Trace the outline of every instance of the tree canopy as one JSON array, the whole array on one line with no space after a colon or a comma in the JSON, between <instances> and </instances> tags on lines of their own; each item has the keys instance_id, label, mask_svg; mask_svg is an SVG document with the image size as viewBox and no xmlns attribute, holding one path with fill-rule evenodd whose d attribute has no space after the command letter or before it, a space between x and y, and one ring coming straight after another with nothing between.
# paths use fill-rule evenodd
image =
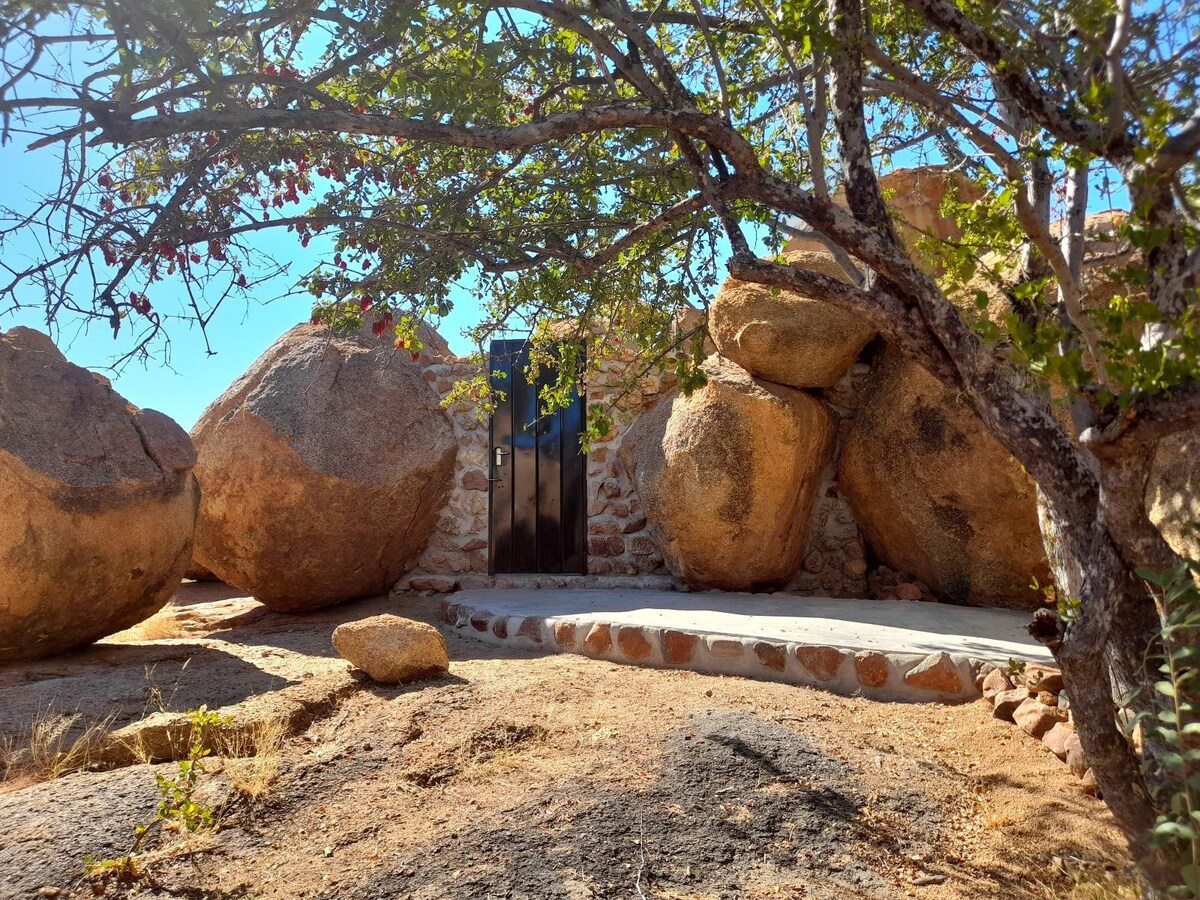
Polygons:
<instances>
[{"instance_id":1,"label":"tree canopy","mask_svg":"<svg viewBox=\"0 0 1200 900\"><path fill-rule=\"evenodd\" d=\"M0 4L3 138L63 159L63 184L33 208L7 211L4 236L37 228L54 250L25 268L8 259L0 303L44 303L47 317L90 316L135 333L134 352L150 352L173 317L209 323L225 298L251 292L276 262L256 257L255 235L268 229L291 230L301 246L328 234L335 247L300 276L320 321L395 330L398 347L416 349L415 320L445 312L455 280L468 279L487 303L479 340L515 319L549 338L547 323L569 320L591 339L587 364L598 365L623 340L650 360L671 357L686 385L697 380L703 342L671 326L684 306L705 303L725 274L818 298L861 314L891 344L966 398L994 435L1039 482L1062 605L1034 624L1063 667L1085 745L1109 804L1148 868L1162 868L1142 838L1162 809L1147 797L1170 767L1146 770L1116 726L1112 698L1130 688L1135 712L1152 709L1147 667L1164 591L1135 572L1172 570L1180 561L1147 520L1142 501L1149 455L1160 436L1200 425L1196 283L1200 277L1199 8L1182 2L906 0L893 4L747 0L517 0L428 4L405 0L98 0ZM943 208L964 226L963 240L928 246L936 265L915 258L898 240L876 172L917 162L941 162L981 187L979 199L949 197ZM1084 276L1085 214L1109 204L1130 208L1111 258L1117 289L1089 308ZM821 240L847 271L848 283L789 264L779 249L797 231ZM1054 405L1069 403L1069 426Z\"/></svg>"}]
</instances>

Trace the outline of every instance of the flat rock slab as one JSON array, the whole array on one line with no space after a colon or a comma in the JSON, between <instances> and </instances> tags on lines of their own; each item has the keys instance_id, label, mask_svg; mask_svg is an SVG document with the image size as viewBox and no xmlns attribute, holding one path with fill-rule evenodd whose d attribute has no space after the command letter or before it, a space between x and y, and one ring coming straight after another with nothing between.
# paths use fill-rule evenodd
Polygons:
<instances>
[{"instance_id":1,"label":"flat rock slab","mask_svg":"<svg viewBox=\"0 0 1200 900\"><path fill-rule=\"evenodd\" d=\"M443 600L443 621L483 641L554 652L572 652L626 663L768 679L820 686L840 693L860 693L882 700L967 700L980 695L976 679L985 668L1006 665L1010 659L1039 663L1053 663L1050 653L1026 634L1027 612L919 602L897 602L715 592L693 592L546 589L538 590L465 590Z\"/></svg>"},{"instance_id":2,"label":"flat rock slab","mask_svg":"<svg viewBox=\"0 0 1200 900\"><path fill-rule=\"evenodd\" d=\"M96 742L89 761L102 766L121 766L147 759L173 759L185 751L190 724L188 711L204 705L232 719L228 729L245 731L264 721L279 720L293 733L328 711L360 682L347 663L335 654L329 640L336 617L299 618L272 614L248 598L228 597L210 585L183 585L169 614L177 620L178 632L197 636L141 641L107 640L83 651L42 661L0 668L0 737L22 747L33 723L66 719L66 746L87 729L99 726L109 737Z\"/></svg>"}]
</instances>

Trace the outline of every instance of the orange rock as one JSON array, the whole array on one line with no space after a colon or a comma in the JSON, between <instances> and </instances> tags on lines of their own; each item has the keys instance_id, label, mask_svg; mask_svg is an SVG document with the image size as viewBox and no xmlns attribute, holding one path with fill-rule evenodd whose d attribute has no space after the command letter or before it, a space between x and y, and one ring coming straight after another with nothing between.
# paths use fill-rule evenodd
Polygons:
<instances>
[{"instance_id":1,"label":"orange rock","mask_svg":"<svg viewBox=\"0 0 1200 900\"><path fill-rule=\"evenodd\" d=\"M997 718L1008 721L1012 721L1015 710L1030 697L1027 689L1021 687L997 693L994 697L994 706L993 715Z\"/></svg>"},{"instance_id":2,"label":"orange rock","mask_svg":"<svg viewBox=\"0 0 1200 900\"><path fill-rule=\"evenodd\" d=\"M786 646L763 641L758 641L754 647L755 652L763 666L774 671L783 672L786 666Z\"/></svg>"},{"instance_id":3,"label":"orange rock","mask_svg":"<svg viewBox=\"0 0 1200 900\"><path fill-rule=\"evenodd\" d=\"M887 683L890 672L890 667L887 657L879 651L860 651L855 654L855 666L859 682L866 687L878 688L883 686Z\"/></svg>"},{"instance_id":4,"label":"orange rock","mask_svg":"<svg viewBox=\"0 0 1200 900\"><path fill-rule=\"evenodd\" d=\"M1012 690L1014 686L1012 682L1002 670L994 669L984 677L982 685L983 696L986 700L991 701L995 700L996 695L1002 692Z\"/></svg>"},{"instance_id":5,"label":"orange rock","mask_svg":"<svg viewBox=\"0 0 1200 900\"><path fill-rule=\"evenodd\" d=\"M831 647L819 646L801 646L796 649L797 658L807 671L820 681L830 681L837 675L845 655L842 651Z\"/></svg>"},{"instance_id":6,"label":"orange rock","mask_svg":"<svg viewBox=\"0 0 1200 900\"><path fill-rule=\"evenodd\" d=\"M576 643L576 624L572 622L563 621L559 621L554 623L553 629L555 640L559 647L565 650L574 650Z\"/></svg>"},{"instance_id":7,"label":"orange rock","mask_svg":"<svg viewBox=\"0 0 1200 900\"><path fill-rule=\"evenodd\" d=\"M1067 759L1068 753L1073 743L1079 743L1074 729L1064 722L1056 722L1042 737L1043 743L1061 760Z\"/></svg>"},{"instance_id":8,"label":"orange rock","mask_svg":"<svg viewBox=\"0 0 1200 900\"><path fill-rule=\"evenodd\" d=\"M956 666L948 654L943 652L930 655L905 675L905 681L908 685L922 689L951 694L962 693L963 684Z\"/></svg>"},{"instance_id":9,"label":"orange rock","mask_svg":"<svg viewBox=\"0 0 1200 900\"><path fill-rule=\"evenodd\" d=\"M699 642L698 636L690 633L668 630L663 634L662 643L664 659L667 663L680 665L690 662L694 655L696 647Z\"/></svg>"},{"instance_id":10,"label":"orange rock","mask_svg":"<svg viewBox=\"0 0 1200 900\"><path fill-rule=\"evenodd\" d=\"M651 655L653 648L643 633L641 629L635 626L622 626L618 632L618 646L623 655L630 660L637 661L644 659Z\"/></svg>"},{"instance_id":11,"label":"orange rock","mask_svg":"<svg viewBox=\"0 0 1200 900\"><path fill-rule=\"evenodd\" d=\"M597 623L593 624L584 640L584 647L591 655L600 655L609 650L612 644L609 624Z\"/></svg>"},{"instance_id":12,"label":"orange rock","mask_svg":"<svg viewBox=\"0 0 1200 900\"><path fill-rule=\"evenodd\" d=\"M542 630L542 622L539 618L533 617L526 617L521 623L517 632L518 636L526 637L539 644L543 643Z\"/></svg>"}]
</instances>

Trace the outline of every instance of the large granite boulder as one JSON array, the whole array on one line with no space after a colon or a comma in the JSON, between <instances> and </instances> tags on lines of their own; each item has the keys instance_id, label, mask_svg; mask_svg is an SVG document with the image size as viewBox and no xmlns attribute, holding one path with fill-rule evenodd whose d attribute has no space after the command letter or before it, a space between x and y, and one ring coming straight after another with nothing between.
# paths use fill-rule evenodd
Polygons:
<instances>
[{"instance_id":1,"label":"large granite boulder","mask_svg":"<svg viewBox=\"0 0 1200 900\"><path fill-rule=\"evenodd\" d=\"M928 242L957 241L963 237L964 231L953 218L943 214L942 209L948 194L959 203L972 203L984 197L984 190L962 174L939 166L895 170L878 179L887 205L892 214L898 236L915 257L916 261L930 271L939 269L935 256L922 251L922 245Z\"/></svg>"},{"instance_id":2,"label":"large granite boulder","mask_svg":"<svg viewBox=\"0 0 1200 900\"><path fill-rule=\"evenodd\" d=\"M38 658L66 651L136 624L160 609L174 592L190 560L199 488L191 471L196 458L187 434L165 415L131 406L105 379L68 362L46 335L20 326L0 335L0 510L0 663Z\"/></svg>"},{"instance_id":3,"label":"large granite boulder","mask_svg":"<svg viewBox=\"0 0 1200 900\"><path fill-rule=\"evenodd\" d=\"M984 190L961 173L942 166L926 166L895 170L879 177L879 184L901 240L914 255L917 263L934 272L940 268L934 254L922 252L918 244L927 241L958 241L965 233L953 218L941 213L948 194L957 202L972 203L984 197ZM824 244L817 236L799 236L791 239L785 248L790 251L828 252ZM837 206L848 208L843 187L830 198Z\"/></svg>"},{"instance_id":4,"label":"large granite boulder","mask_svg":"<svg viewBox=\"0 0 1200 900\"><path fill-rule=\"evenodd\" d=\"M831 304L802 295L730 278L724 282L709 310L709 332L722 355L754 375L776 383L803 388L830 387L840 379L875 332L861 317ZM845 271L829 253L796 251L785 254L787 263L845 281Z\"/></svg>"},{"instance_id":5,"label":"large granite boulder","mask_svg":"<svg viewBox=\"0 0 1200 900\"><path fill-rule=\"evenodd\" d=\"M1040 597L1029 587L1034 577L1046 584L1049 573L1038 524L1035 485L1019 465L989 434L974 413L923 369L888 350L872 374L873 383L847 437L840 464L840 489L852 506L872 550L886 565L914 574L944 600L973 605L1036 608Z\"/></svg>"},{"instance_id":6,"label":"large granite boulder","mask_svg":"<svg viewBox=\"0 0 1200 900\"><path fill-rule=\"evenodd\" d=\"M671 572L691 585L731 590L758 590L781 586L797 571L804 548L804 538L821 469L832 437L831 419L820 401L799 391L753 378L738 366L712 358L704 365L709 383L689 396L678 395L664 400L637 420L622 440L621 461L634 480L653 536Z\"/></svg>"},{"instance_id":7,"label":"large granite boulder","mask_svg":"<svg viewBox=\"0 0 1200 900\"><path fill-rule=\"evenodd\" d=\"M409 354L366 332L338 337L322 326L300 325L283 334L203 415L192 432L199 458L196 469L203 495L194 560L226 582L249 592L273 610L301 611L386 591L414 565L426 546L451 487L456 445L452 429L433 389ZM424 336L426 348L442 344L431 332Z\"/></svg>"},{"instance_id":8,"label":"large granite boulder","mask_svg":"<svg viewBox=\"0 0 1200 900\"><path fill-rule=\"evenodd\" d=\"M1175 552L1188 559L1200 562L1200 428L1170 436L1159 441L1147 486L1146 513Z\"/></svg>"}]
</instances>

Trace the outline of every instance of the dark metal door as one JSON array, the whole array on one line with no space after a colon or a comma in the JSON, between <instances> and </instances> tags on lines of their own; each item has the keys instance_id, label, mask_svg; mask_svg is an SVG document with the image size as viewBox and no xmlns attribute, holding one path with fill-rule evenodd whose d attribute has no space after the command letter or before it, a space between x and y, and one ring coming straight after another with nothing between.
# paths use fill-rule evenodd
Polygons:
<instances>
[{"instance_id":1,"label":"dark metal door","mask_svg":"<svg viewBox=\"0 0 1200 900\"><path fill-rule=\"evenodd\" d=\"M505 395L492 416L490 440L490 475L489 568L492 573L586 573L586 458L580 440L584 425L584 401L577 391L569 407L538 417L538 388L554 377L552 373L540 372L539 384L530 384L527 379L528 347L525 340L495 340L491 346L490 366L492 387Z\"/></svg>"}]
</instances>

